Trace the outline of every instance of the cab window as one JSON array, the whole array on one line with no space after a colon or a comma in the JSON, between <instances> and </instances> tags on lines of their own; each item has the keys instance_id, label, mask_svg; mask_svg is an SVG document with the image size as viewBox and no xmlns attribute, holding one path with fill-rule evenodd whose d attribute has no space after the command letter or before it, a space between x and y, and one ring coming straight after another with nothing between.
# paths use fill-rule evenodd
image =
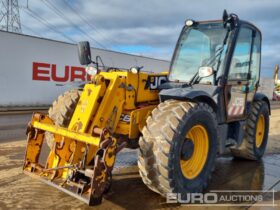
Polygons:
<instances>
[{"instance_id":1,"label":"cab window","mask_svg":"<svg viewBox=\"0 0 280 210\"><path fill-rule=\"evenodd\" d=\"M250 66L251 74L250 85L253 87L255 87L256 83L259 79L260 66L261 54L261 36L259 32L257 32L254 39L253 50L252 54L251 67Z\"/></svg>"},{"instance_id":2,"label":"cab window","mask_svg":"<svg viewBox=\"0 0 280 210\"><path fill-rule=\"evenodd\" d=\"M247 28L241 28L239 32L236 44L231 62L229 71L228 80L247 80L249 71L250 61L250 56L253 31L251 29Z\"/></svg>"}]
</instances>

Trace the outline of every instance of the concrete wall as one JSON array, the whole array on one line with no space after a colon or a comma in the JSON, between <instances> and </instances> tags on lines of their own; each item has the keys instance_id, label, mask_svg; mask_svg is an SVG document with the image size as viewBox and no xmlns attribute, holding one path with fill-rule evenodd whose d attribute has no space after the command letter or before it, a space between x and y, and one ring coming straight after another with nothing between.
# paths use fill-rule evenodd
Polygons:
<instances>
[{"instance_id":1,"label":"concrete wall","mask_svg":"<svg viewBox=\"0 0 280 210\"><path fill-rule=\"evenodd\" d=\"M30 106L40 106L49 105L60 94L71 87L71 85L64 85L76 81L80 81L85 79L85 69L79 65L76 45L46 39L0 31L0 70L1 74L0 79L0 108L7 107ZM134 66L144 66L143 71L152 71L154 72L167 71L169 67L169 62L145 57L92 48L92 57L99 55L101 56L105 65L108 66L124 68L128 69Z\"/></svg>"}]
</instances>

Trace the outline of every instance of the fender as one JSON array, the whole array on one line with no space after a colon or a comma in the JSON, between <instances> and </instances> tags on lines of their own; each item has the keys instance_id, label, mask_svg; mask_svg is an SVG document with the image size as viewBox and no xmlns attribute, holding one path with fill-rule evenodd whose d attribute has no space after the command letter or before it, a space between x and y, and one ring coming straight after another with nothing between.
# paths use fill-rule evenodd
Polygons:
<instances>
[{"instance_id":1,"label":"fender","mask_svg":"<svg viewBox=\"0 0 280 210\"><path fill-rule=\"evenodd\" d=\"M253 101L265 101L267 103L269 110L269 114L271 114L271 110L270 103L268 98L265 94L257 92L254 97Z\"/></svg>"},{"instance_id":2,"label":"fender","mask_svg":"<svg viewBox=\"0 0 280 210\"><path fill-rule=\"evenodd\" d=\"M209 93L203 90L195 89L191 88L193 87L190 87L186 88L177 88L165 89L161 90L159 94L160 100L162 102L169 99L181 100L183 101L187 100L197 102L202 102L206 103L211 106L214 110L215 111L217 111L217 103Z\"/></svg>"}]
</instances>

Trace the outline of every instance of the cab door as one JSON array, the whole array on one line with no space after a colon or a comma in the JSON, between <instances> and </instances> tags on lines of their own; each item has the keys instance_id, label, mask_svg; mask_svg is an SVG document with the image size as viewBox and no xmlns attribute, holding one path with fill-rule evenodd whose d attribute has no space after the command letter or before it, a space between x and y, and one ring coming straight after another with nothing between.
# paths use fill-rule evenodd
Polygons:
<instances>
[{"instance_id":1,"label":"cab door","mask_svg":"<svg viewBox=\"0 0 280 210\"><path fill-rule=\"evenodd\" d=\"M227 82L225 86L225 95L226 113L227 121L233 121L238 120L245 119L247 102L252 99L250 96L250 92L254 92L256 89L256 83L252 81L252 76L250 68L251 69L254 38L256 32L252 28L248 27L241 26L237 38L235 46L228 71ZM253 84L253 88L249 87Z\"/></svg>"}]
</instances>

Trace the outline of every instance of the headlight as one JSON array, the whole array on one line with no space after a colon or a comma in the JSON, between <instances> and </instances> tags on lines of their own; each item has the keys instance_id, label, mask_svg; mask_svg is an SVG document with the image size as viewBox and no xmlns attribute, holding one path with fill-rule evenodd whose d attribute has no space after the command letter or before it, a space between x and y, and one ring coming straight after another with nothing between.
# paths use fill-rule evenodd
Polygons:
<instances>
[{"instance_id":1,"label":"headlight","mask_svg":"<svg viewBox=\"0 0 280 210\"><path fill-rule=\"evenodd\" d=\"M132 72L134 74L138 74L138 69L136 67L132 67L131 69L130 67L130 72Z\"/></svg>"},{"instance_id":2,"label":"headlight","mask_svg":"<svg viewBox=\"0 0 280 210\"><path fill-rule=\"evenodd\" d=\"M96 68L92 66L87 66L86 69L87 74L92 76L97 74L98 72L97 68Z\"/></svg>"}]
</instances>

